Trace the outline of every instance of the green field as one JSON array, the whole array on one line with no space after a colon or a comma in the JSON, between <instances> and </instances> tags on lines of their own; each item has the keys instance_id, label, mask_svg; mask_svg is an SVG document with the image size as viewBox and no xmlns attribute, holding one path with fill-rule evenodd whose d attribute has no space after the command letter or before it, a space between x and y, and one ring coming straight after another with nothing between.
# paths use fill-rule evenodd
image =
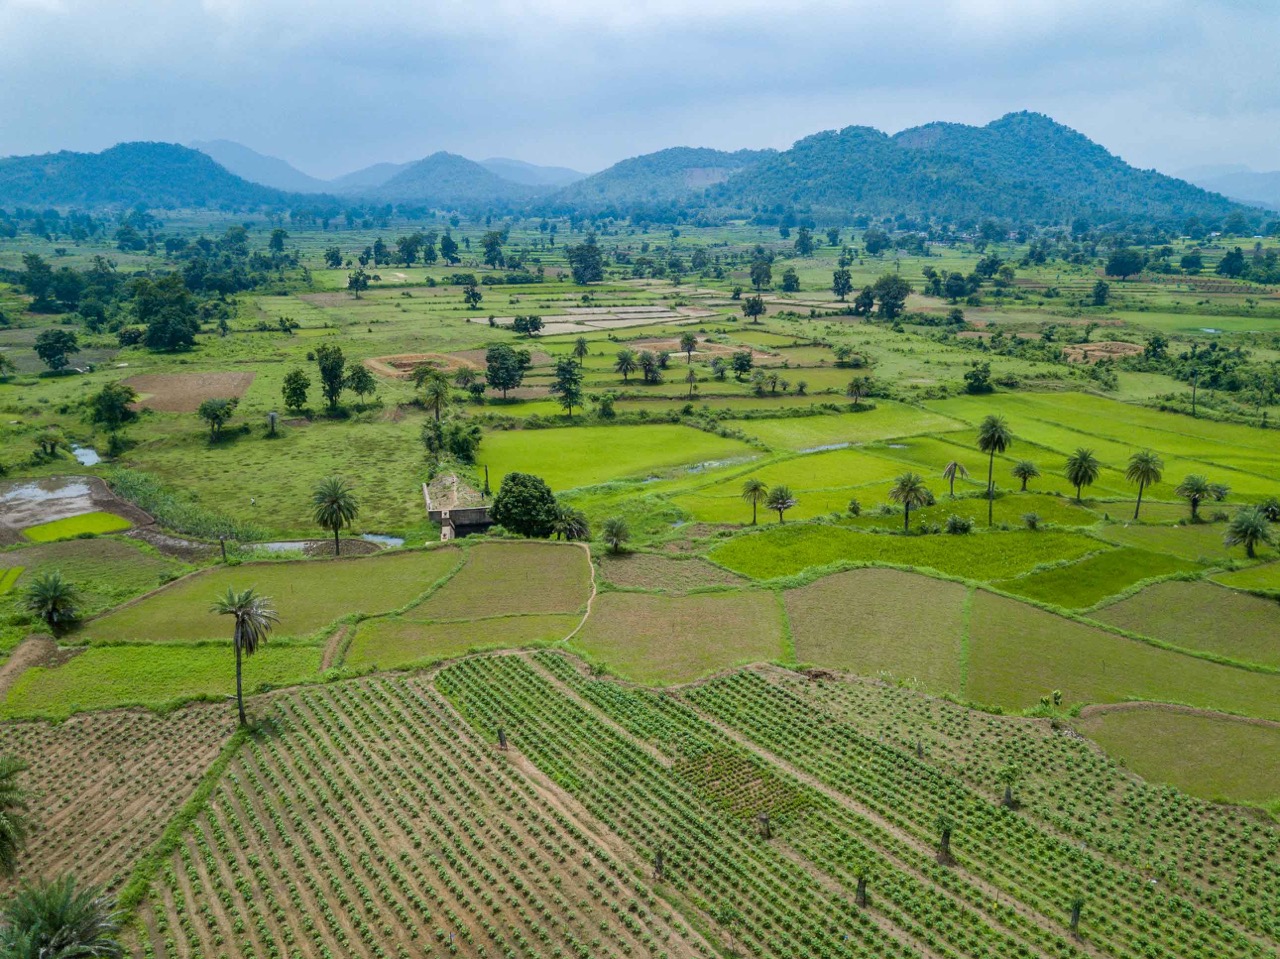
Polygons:
<instances>
[{"instance_id":1,"label":"green field","mask_svg":"<svg viewBox=\"0 0 1280 959\"><path fill-rule=\"evenodd\" d=\"M1197 572L1200 568L1195 564L1172 556L1134 548L1121 548L1096 554L1063 566L994 583L1000 588L1023 597L1072 609L1088 608L1146 579ZM1172 591L1177 592L1188 584L1179 583Z\"/></svg>"},{"instance_id":2,"label":"green field","mask_svg":"<svg viewBox=\"0 0 1280 959\"><path fill-rule=\"evenodd\" d=\"M573 545L544 543L499 543L474 545L467 551L465 564L442 588L407 613L414 620L450 620L527 613L569 613L585 605L590 587L590 560L585 551Z\"/></svg>"},{"instance_id":3,"label":"green field","mask_svg":"<svg viewBox=\"0 0 1280 959\"><path fill-rule=\"evenodd\" d=\"M44 543L84 536L118 532L129 529L132 525L128 520L114 514L105 512L92 512L25 528L23 535L33 542Z\"/></svg>"},{"instance_id":4,"label":"green field","mask_svg":"<svg viewBox=\"0 0 1280 959\"><path fill-rule=\"evenodd\" d=\"M344 662L352 666L390 669L412 664L421 665L474 650L517 647L533 644L544 644L561 640L576 628L580 621L579 616L530 614L441 623L425 623L402 617L379 618L361 623L357 628Z\"/></svg>"}]
</instances>

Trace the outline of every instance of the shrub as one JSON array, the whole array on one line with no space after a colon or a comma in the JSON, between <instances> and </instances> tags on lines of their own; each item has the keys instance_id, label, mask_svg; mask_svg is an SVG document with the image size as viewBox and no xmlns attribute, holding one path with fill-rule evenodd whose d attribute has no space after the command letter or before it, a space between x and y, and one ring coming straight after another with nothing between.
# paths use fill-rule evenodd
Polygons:
<instances>
[{"instance_id":1,"label":"shrub","mask_svg":"<svg viewBox=\"0 0 1280 959\"><path fill-rule=\"evenodd\" d=\"M1030 512L1023 516L1023 522L1027 529L1032 530L1036 530L1040 527L1041 519L1038 514L1034 512Z\"/></svg>"},{"instance_id":2,"label":"shrub","mask_svg":"<svg viewBox=\"0 0 1280 959\"><path fill-rule=\"evenodd\" d=\"M952 514L947 519L945 525L945 530L948 534L959 535L971 533L973 528L973 520L969 517L963 517Z\"/></svg>"}]
</instances>

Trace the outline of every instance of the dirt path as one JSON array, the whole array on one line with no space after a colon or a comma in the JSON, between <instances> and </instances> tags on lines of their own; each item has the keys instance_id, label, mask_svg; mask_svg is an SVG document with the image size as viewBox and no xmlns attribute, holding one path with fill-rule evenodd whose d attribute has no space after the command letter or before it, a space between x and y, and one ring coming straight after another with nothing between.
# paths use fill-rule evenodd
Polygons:
<instances>
[{"instance_id":1,"label":"dirt path","mask_svg":"<svg viewBox=\"0 0 1280 959\"><path fill-rule=\"evenodd\" d=\"M342 625L329 639L325 644L320 668L322 672L327 670L338 664L337 659L342 650L342 645L348 634L354 628L350 625Z\"/></svg>"},{"instance_id":2,"label":"dirt path","mask_svg":"<svg viewBox=\"0 0 1280 959\"><path fill-rule=\"evenodd\" d=\"M585 626L591 614L594 602L597 596L597 577L589 545L585 543L574 543L583 549L587 556L588 566L590 573L590 591L583 617L577 626L557 644L563 646L568 644Z\"/></svg>"},{"instance_id":3,"label":"dirt path","mask_svg":"<svg viewBox=\"0 0 1280 959\"><path fill-rule=\"evenodd\" d=\"M1139 711L1153 711L1174 712L1201 717L1235 722L1272 729L1280 729L1280 722L1254 717L1233 715L1202 708L1173 704L1150 702L1125 702L1121 703L1089 705L1080 710L1077 718L1084 720L1109 713Z\"/></svg>"},{"instance_id":4,"label":"dirt path","mask_svg":"<svg viewBox=\"0 0 1280 959\"><path fill-rule=\"evenodd\" d=\"M50 636L42 634L34 634L29 636L18 645L0 668L0 702L6 697L13 685L24 672L33 667L58 667L85 650L81 648L71 649L61 649Z\"/></svg>"}]
</instances>

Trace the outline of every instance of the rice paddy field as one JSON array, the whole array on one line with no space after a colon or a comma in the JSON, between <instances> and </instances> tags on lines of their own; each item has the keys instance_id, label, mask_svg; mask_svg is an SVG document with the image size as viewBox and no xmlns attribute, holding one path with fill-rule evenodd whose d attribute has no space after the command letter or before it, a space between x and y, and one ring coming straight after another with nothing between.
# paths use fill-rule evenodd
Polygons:
<instances>
[{"instance_id":1,"label":"rice paddy field","mask_svg":"<svg viewBox=\"0 0 1280 959\"><path fill-rule=\"evenodd\" d=\"M962 304L964 327L939 326L954 304L923 293L922 268L973 270L980 254L965 240L851 262L857 288L892 270L914 285L901 323L850 314L829 289L838 245L799 258L773 227L615 225L602 233L608 279L582 289L537 224L511 223L506 243L543 269L512 284L505 269L386 264L358 300L321 252L374 242L377 229L290 230L309 271L233 297L225 331L207 323L191 350L163 354L82 329L86 369L41 376L33 336L58 319L30 312L19 286L1 283L0 349L18 368L0 390L0 753L28 761L41 823L17 878L74 867L120 896L137 959L360 956L687 957L1262 959L1280 953L1280 769L1280 543L1271 498L1280 498L1280 405L1202 385L1193 416L1188 384L1159 363L1079 361L1094 348L1137 357L1158 331L1172 356L1193 348L1275 361L1276 290L1116 279L1107 308L1084 302L1100 274L1083 263L1031 264L1011 240L987 247L1016 268L1013 286ZM265 641L241 662L249 728L238 732L232 618L210 611L215 600L251 587L272 609ZM740 294L757 244L799 273L800 293L766 290L762 322L745 321ZM552 537L523 537L518 522L453 538L439 511L496 504L538 513ZM372 371L374 391L322 400L314 351L326 344ZM89 423L86 400L116 380L138 389L138 413L113 436ZM355 498L334 559L332 530L317 518L317 485L342 478ZM712 263L702 275L633 277L630 263L655 253ZM528 352L517 385L488 384L487 350L498 345ZM516 502L502 494L510 473L541 477L554 501ZM239 399L219 439L195 413L203 399ZM1161 461L1138 506L1129 457L1145 449ZM414 386L414 356L449 372L441 394ZM1002 416L1010 441L995 452L979 448L979 425ZM1067 458L1083 447L1098 467L1079 489L1066 474ZM284 377L301 370L311 382L302 406L284 407ZM1181 488L1190 474L1217 485L1194 514ZM70 589L55 617L41 598L55 572ZM483 301L469 308L453 273L476 272ZM1252 550L1228 533L1264 506ZM989 362L993 389L970 394L963 376ZM508 319L546 317L542 336L518 335ZM618 365L623 350L653 355L650 373ZM193 236L219 221L204 213L174 220ZM20 267L15 241L0 236L0 266ZM555 377L580 380L570 416ZM460 218L454 235L480 243L482 226ZM160 253L126 257L130 269L160 268Z\"/></svg>"}]
</instances>

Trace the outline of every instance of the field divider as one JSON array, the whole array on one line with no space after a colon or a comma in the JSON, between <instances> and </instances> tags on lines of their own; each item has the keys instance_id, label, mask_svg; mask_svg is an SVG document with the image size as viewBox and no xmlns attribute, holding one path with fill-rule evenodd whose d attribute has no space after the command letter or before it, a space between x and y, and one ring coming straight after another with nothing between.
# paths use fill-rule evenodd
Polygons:
<instances>
[{"instance_id":1,"label":"field divider","mask_svg":"<svg viewBox=\"0 0 1280 959\"><path fill-rule=\"evenodd\" d=\"M598 593L597 575L589 544L585 543L574 543L586 553L590 579L590 589L583 615L577 626L567 635L555 645L567 645L585 626L591 614L594 603Z\"/></svg>"}]
</instances>

